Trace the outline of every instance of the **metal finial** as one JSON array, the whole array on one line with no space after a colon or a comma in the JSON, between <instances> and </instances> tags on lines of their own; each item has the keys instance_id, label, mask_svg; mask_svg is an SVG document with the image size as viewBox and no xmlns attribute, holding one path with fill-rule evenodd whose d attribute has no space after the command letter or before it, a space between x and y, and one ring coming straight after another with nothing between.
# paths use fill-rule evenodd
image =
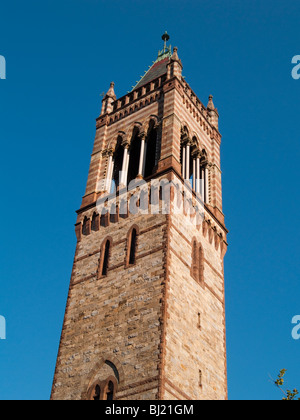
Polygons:
<instances>
[{"instance_id":1,"label":"metal finial","mask_svg":"<svg viewBox=\"0 0 300 420\"><path fill-rule=\"evenodd\" d=\"M164 51L166 51L167 47L167 41L169 41L170 37L167 32L167 31L163 34L162 39L164 42Z\"/></svg>"}]
</instances>

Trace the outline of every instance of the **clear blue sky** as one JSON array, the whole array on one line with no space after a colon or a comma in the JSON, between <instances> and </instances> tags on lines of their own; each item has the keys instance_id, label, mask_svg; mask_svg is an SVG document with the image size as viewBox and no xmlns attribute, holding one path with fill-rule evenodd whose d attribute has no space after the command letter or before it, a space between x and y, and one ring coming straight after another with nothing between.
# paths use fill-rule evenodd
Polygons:
<instances>
[{"instance_id":1,"label":"clear blue sky","mask_svg":"<svg viewBox=\"0 0 300 420\"><path fill-rule=\"evenodd\" d=\"M7 60L7 81L0 80L1 188L2 192L0 261L1 271L0 314L7 319L7 341L0 341L0 399L49 399L75 248L74 223L85 187L95 131L95 119L100 113L102 91L108 91L110 81L116 82L115 90L118 96L125 94L155 59L162 45L161 36L165 29L171 34L171 45L178 47L187 80L204 103L211 93L220 113L220 129L223 136L222 159L224 207L230 247L225 262L229 399L280 399L281 395L269 381L269 374L274 376L282 368L288 369L289 387L300 387L299 342L291 339L292 316L300 314L299 224L298 215L300 206L299 185L300 136L299 129L300 81L291 79L292 57L300 53L299 31L300 3L294 0L195 0L125 1L81 0L23 1L11 0L1 3L0 20L0 52Z\"/></svg>"}]
</instances>

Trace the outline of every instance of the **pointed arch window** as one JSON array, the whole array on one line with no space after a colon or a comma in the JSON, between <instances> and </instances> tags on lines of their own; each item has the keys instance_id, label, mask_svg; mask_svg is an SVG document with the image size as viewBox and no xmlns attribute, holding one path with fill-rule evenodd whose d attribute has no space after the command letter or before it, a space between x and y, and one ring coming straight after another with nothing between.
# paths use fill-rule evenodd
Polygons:
<instances>
[{"instance_id":1,"label":"pointed arch window","mask_svg":"<svg viewBox=\"0 0 300 420\"><path fill-rule=\"evenodd\" d=\"M115 377L111 376L106 379L106 380L102 381L98 381L93 384L88 392L87 397L89 400L98 401L104 400L111 401L115 400L118 387L118 383Z\"/></svg>"},{"instance_id":2,"label":"pointed arch window","mask_svg":"<svg viewBox=\"0 0 300 420\"><path fill-rule=\"evenodd\" d=\"M159 157L158 156L159 152L158 147L159 149L158 140L158 131L156 127L155 129L155 121L152 120L150 123L147 140L147 149L146 160L145 164L144 177L147 178L154 174L158 161Z\"/></svg>"},{"instance_id":3,"label":"pointed arch window","mask_svg":"<svg viewBox=\"0 0 300 420\"><path fill-rule=\"evenodd\" d=\"M114 385L112 381L109 381L106 389L106 400L111 401L114 399Z\"/></svg>"},{"instance_id":4,"label":"pointed arch window","mask_svg":"<svg viewBox=\"0 0 300 420\"><path fill-rule=\"evenodd\" d=\"M91 220L85 216L82 227L82 234L86 236L90 234L91 232Z\"/></svg>"},{"instance_id":5,"label":"pointed arch window","mask_svg":"<svg viewBox=\"0 0 300 420\"><path fill-rule=\"evenodd\" d=\"M98 231L100 228L100 217L98 213L94 212L91 223L91 230L94 231Z\"/></svg>"},{"instance_id":6,"label":"pointed arch window","mask_svg":"<svg viewBox=\"0 0 300 420\"><path fill-rule=\"evenodd\" d=\"M121 179L120 178L120 174L122 171L123 162L124 154L124 149L122 145L122 138L123 137L119 136L117 141L117 145L113 156L113 162L112 185L113 183L112 188L118 188L120 184Z\"/></svg>"},{"instance_id":7,"label":"pointed arch window","mask_svg":"<svg viewBox=\"0 0 300 420\"><path fill-rule=\"evenodd\" d=\"M110 257L111 255L111 250L112 240L111 238L107 238L103 243L101 247L100 256L100 260L98 272L98 278L105 277L108 275Z\"/></svg>"},{"instance_id":8,"label":"pointed arch window","mask_svg":"<svg viewBox=\"0 0 300 420\"><path fill-rule=\"evenodd\" d=\"M138 244L138 240L139 230L137 226L134 226L129 232L127 239L127 248L126 263L126 267L136 264L136 257Z\"/></svg>"},{"instance_id":9,"label":"pointed arch window","mask_svg":"<svg viewBox=\"0 0 300 420\"><path fill-rule=\"evenodd\" d=\"M139 170L140 153L141 147L141 142L139 134L139 129L135 127L134 131L133 132L132 140L130 148L129 166L128 169L128 184L137 178Z\"/></svg>"},{"instance_id":10,"label":"pointed arch window","mask_svg":"<svg viewBox=\"0 0 300 420\"><path fill-rule=\"evenodd\" d=\"M97 384L95 387L95 390L93 398L94 401L99 401L100 399L101 394L101 390L100 385Z\"/></svg>"}]
</instances>

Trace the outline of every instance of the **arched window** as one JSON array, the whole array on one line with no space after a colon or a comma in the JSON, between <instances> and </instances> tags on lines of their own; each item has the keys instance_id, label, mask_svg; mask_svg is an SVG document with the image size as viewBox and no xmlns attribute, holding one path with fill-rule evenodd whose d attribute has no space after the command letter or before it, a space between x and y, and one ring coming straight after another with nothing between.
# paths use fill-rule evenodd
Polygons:
<instances>
[{"instance_id":1,"label":"arched window","mask_svg":"<svg viewBox=\"0 0 300 420\"><path fill-rule=\"evenodd\" d=\"M92 386L87 396L89 400L98 401L105 400L110 401L114 400L116 395L118 384L118 383L115 377L111 376L110 377L103 381L98 381L92 385Z\"/></svg>"},{"instance_id":2,"label":"arched window","mask_svg":"<svg viewBox=\"0 0 300 420\"><path fill-rule=\"evenodd\" d=\"M128 172L128 184L137 178L139 170L140 153L141 147L141 141L139 135L139 130L138 128L134 128L131 144L130 149L130 156Z\"/></svg>"},{"instance_id":3,"label":"arched window","mask_svg":"<svg viewBox=\"0 0 300 420\"><path fill-rule=\"evenodd\" d=\"M95 391L94 393L93 400L98 401L100 400L101 392L100 384L99 386L98 383L95 387Z\"/></svg>"},{"instance_id":4,"label":"arched window","mask_svg":"<svg viewBox=\"0 0 300 420\"><path fill-rule=\"evenodd\" d=\"M114 399L114 385L112 381L109 381L106 389L106 400L110 401Z\"/></svg>"},{"instance_id":5,"label":"arched window","mask_svg":"<svg viewBox=\"0 0 300 420\"><path fill-rule=\"evenodd\" d=\"M101 247L100 256L100 260L98 272L98 278L104 277L108 275L109 263L111 250L111 246L112 240L108 237L103 243Z\"/></svg>"},{"instance_id":6,"label":"arched window","mask_svg":"<svg viewBox=\"0 0 300 420\"><path fill-rule=\"evenodd\" d=\"M89 219L85 216L82 227L82 234L86 236L90 234L91 232L91 220Z\"/></svg>"},{"instance_id":7,"label":"arched window","mask_svg":"<svg viewBox=\"0 0 300 420\"><path fill-rule=\"evenodd\" d=\"M119 187L120 181L120 173L122 170L124 153L124 149L122 145L122 140L121 136L119 136L117 141L117 145L113 157L114 166L112 179L114 186L113 184L112 189L115 185L116 188Z\"/></svg>"},{"instance_id":8,"label":"arched window","mask_svg":"<svg viewBox=\"0 0 300 420\"><path fill-rule=\"evenodd\" d=\"M158 157L158 149L157 128L155 128L155 122L151 121L149 128L148 134L147 147L146 163L145 168L145 172L144 176L145 178L150 177L154 173L156 165L157 165Z\"/></svg>"},{"instance_id":9,"label":"arched window","mask_svg":"<svg viewBox=\"0 0 300 420\"><path fill-rule=\"evenodd\" d=\"M136 263L137 243L138 236L139 232L137 227L133 227L129 232L127 239L127 247L126 264L125 264L127 267Z\"/></svg>"},{"instance_id":10,"label":"arched window","mask_svg":"<svg viewBox=\"0 0 300 420\"><path fill-rule=\"evenodd\" d=\"M93 371L93 379L89 381L89 383L87 391L82 393L82 400L98 401L105 400L112 401L110 400L115 400L118 390L119 384L124 381L124 377L122 372L122 379L121 379L119 370L114 363L106 359L104 363L103 360L99 363L97 365Z\"/></svg>"},{"instance_id":11,"label":"arched window","mask_svg":"<svg viewBox=\"0 0 300 420\"><path fill-rule=\"evenodd\" d=\"M95 213L94 212L92 219L91 226L91 230L96 231L98 231L100 227L100 218L99 214Z\"/></svg>"}]
</instances>

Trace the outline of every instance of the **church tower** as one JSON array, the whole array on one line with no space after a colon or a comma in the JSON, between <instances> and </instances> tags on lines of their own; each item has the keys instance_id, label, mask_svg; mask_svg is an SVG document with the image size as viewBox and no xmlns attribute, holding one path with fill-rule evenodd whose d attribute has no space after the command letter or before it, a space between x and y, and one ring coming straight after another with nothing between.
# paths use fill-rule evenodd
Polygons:
<instances>
[{"instance_id":1,"label":"church tower","mask_svg":"<svg viewBox=\"0 0 300 420\"><path fill-rule=\"evenodd\" d=\"M102 110L96 124L96 134L86 189L78 215L76 226L77 245L51 396L52 400L218 400L227 399L226 340L223 260L227 249L227 232L222 211L222 199L220 153L221 137L218 127L219 114L210 95L207 107L200 100L182 76L183 67L176 48L168 46L169 37L167 33L163 34L164 46L156 60L129 94L116 98L114 82L102 100Z\"/></svg>"}]
</instances>

